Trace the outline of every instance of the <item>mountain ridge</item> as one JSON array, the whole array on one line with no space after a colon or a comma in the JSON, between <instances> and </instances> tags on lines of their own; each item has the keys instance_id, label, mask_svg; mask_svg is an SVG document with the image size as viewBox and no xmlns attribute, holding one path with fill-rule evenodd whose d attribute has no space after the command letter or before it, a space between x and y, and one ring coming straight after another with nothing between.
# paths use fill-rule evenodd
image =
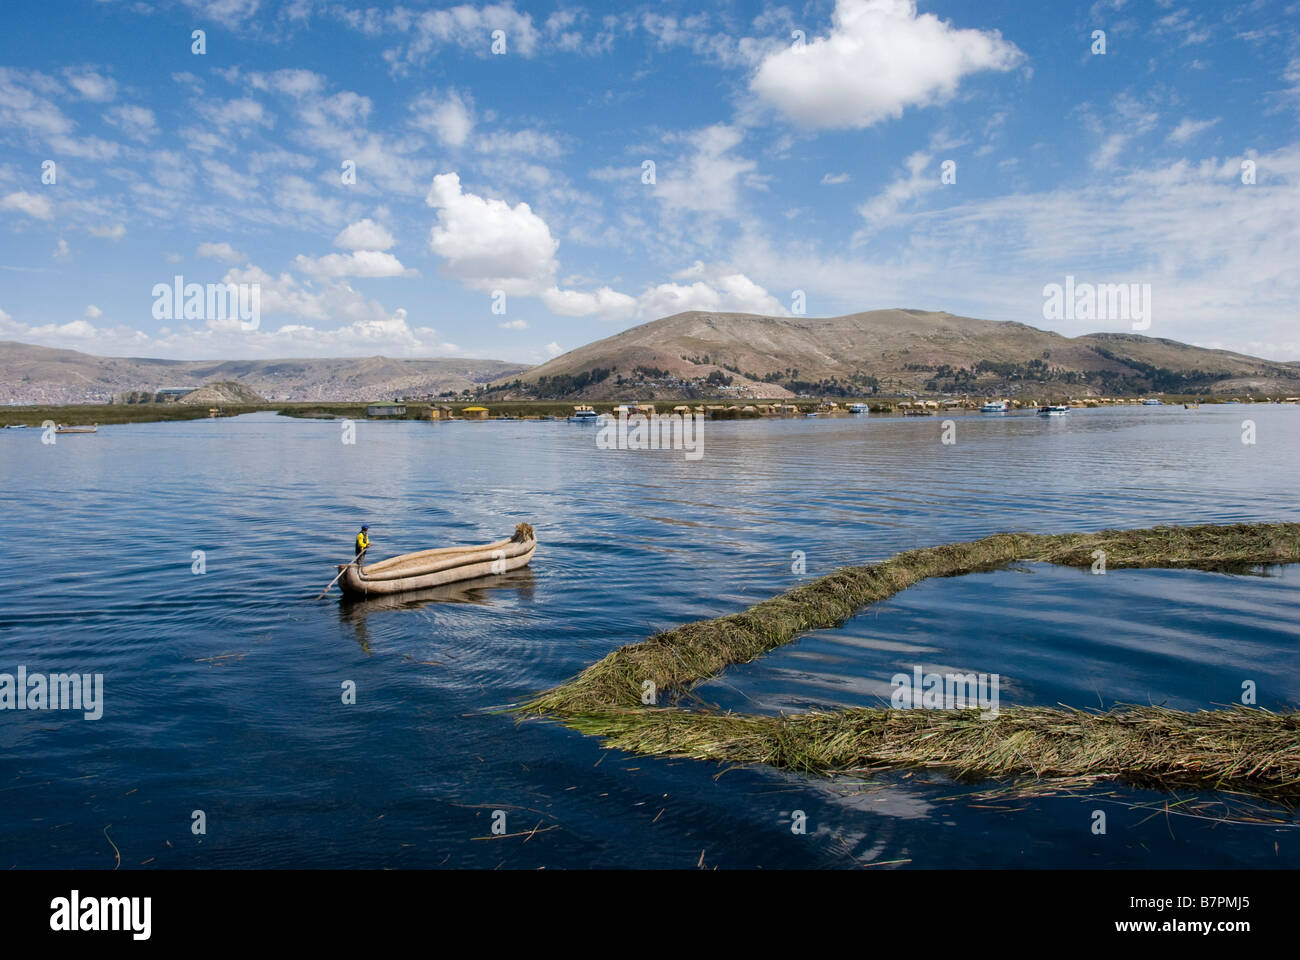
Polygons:
<instances>
[{"instance_id":1,"label":"mountain ridge","mask_svg":"<svg viewBox=\"0 0 1300 960\"><path fill-rule=\"evenodd\" d=\"M728 312L688 311L642 324L578 348L520 374L495 380L491 391L498 396L574 396L592 400L628 396L688 399L719 392L776 398L801 393L848 396L881 393L1014 393L1032 384L1047 390L1097 396L1123 392L1300 393L1300 363L1285 363L1128 332L1102 332L1070 337L1015 321L994 321L910 308L893 308L825 318L783 317Z\"/></svg>"}]
</instances>

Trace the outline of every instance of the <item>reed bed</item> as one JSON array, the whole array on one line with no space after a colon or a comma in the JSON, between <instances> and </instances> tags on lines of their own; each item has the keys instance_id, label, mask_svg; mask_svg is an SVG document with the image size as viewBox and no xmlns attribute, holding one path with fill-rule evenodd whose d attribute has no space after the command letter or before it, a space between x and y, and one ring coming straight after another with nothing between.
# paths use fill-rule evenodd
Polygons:
<instances>
[{"instance_id":1,"label":"reed bed","mask_svg":"<svg viewBox=\"0 0 1300 960\"><path fill-rule=\"evenodd\" d=\"M524 704L524 712L557 714L578 712L610 706L640 706L643 681L653 681L660 697L685 690L731 664L750 661L808 631L838 626L858 611L930 577L947 577L995 569L1013 562L1037 561L1076 567L1092 567L1096 550L1105 552L1106 569L1149 567L1238 570L1260 565L1300 562L1300 523L1149 528L1063 535L999 534L979 540L906 551L878 564L846 567L757 604L740 613L686 624L614 651L569 681Z\"/></svg>"},{"instance_id":2,"label":"reed bed","mask_svg":"<svg viewBox=\"0 0 1300 960\"><path fill-rule=\"evenodd\" d=\"M969 711L857 709L773 717L643 706L644 682L652 682L659 700L681 694L731 664L748 662L806 632L838 626L861 609L927 578L991 570L1016 562L1040 562L1090 568L1102 550L1106 568L1172 568L1239 571L1266 565L1300 562L1300 523L1186 526L1054 535L1015 533L903 552L881 563L843 568L732 615L689 623L616 650L565 683L520 706L523 715L551 715L577 730L603 737L610 746L631 752L772 765L819 773L870 767L944 766L962 776L1123 777L1213 785L1256 792L1294 792L1300 789L1300 715L1244 708L1194 712L1135 706L1098 714L1066 708L1004 707L996 717Z\"/></svg>"},{"instance_id":3,"label":"reed bed","mask_svg":"<svg viewBox=\"0 0 1300 960\"><path fill-rule=\"evenodd\" d=\"M976 711L852 709L774 717L661 709L614 709L564 717L565 723L582 732L602 737L605 745L630 752L736 763L760 763L816 774L880 768L943 767L960 779L1023 777L1058 780L1123 777L1134 781L1293 796L1300 793L1300 713L1279 714L1241 706L1191 713L1154 706L1125 706L1106 712L1088 712L1069 708L1009 707L989 716Z\"/></svg>"}]
</instances>

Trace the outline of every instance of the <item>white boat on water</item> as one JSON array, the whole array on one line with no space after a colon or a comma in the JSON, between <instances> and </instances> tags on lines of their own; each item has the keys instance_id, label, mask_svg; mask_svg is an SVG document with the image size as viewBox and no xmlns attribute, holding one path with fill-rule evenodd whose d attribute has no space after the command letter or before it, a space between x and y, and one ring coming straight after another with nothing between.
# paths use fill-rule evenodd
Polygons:
<instances>
[{"instance_id":1,"label":"white boat on water","mask_svg":"<svg viewBox=\"0 0 1300 960\"><path fill-rule=\"evenodd\" d=\"M1039 408L1038 413L1039 416L1063 416L1069 413L1070 409L1069 405L1047 405Z\"/></svg>"},{"instance_id":2,"label":"white boat on water","mask_svg":"<svg viewBox=\"0 0 1300 960\"><path fill-rule=\"evenodd\" d=\"M1008 413L1009 405L1006 400L997 400L984 403L980 408L980 412L991 413Z\"/></svg>"},{"instance_id":3,"label":"white boat on water","mask_svg":"<svg viewBox=\"0 0 1300 960\"><path fill-rule=\"evenodd\" d=\"M848 405L848 411L853 414L869 414L869 406L864 403L852 403Z\"/></svg>"},{"instance_id":4,"label":"white boat on water","mask_svg":"<svg viewBox=\"0 0 1300 960\"><path fill-rule=\"evenodd\" d=\"M1162 401L1157 398L1146 398L1141 400L1142 405L1152 406L1157 405L1162 405Z\"/></svg>"},{"instance_id":5,"label":"white boat on water","mask_svg":"<svg viewBox=\"0 0 1300 960\"><path fill-rule=\"evenodd\" d=\"M567 417L567 422L592 423L597 422L599 416L595 410L590 407L577 407L571 416Z\"/></svg>"}]
</instances>

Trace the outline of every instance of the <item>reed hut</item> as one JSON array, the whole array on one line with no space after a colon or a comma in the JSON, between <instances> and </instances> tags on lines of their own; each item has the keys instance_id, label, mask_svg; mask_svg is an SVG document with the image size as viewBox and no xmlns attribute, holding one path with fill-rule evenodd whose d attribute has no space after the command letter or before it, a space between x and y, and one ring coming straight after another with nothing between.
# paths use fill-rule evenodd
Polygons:
<instances>
[{"instance_id":1,"label":"reed hut","mask_svg":"<svg viewBox=\"0 0 1300 960\"><path fill-rule=\"evenodd\" d=\"M463 418L467 420L487 420L489 416L488 408L480 406L472 406L464 408L461 412Z\"/></svg>"}]
</instances>

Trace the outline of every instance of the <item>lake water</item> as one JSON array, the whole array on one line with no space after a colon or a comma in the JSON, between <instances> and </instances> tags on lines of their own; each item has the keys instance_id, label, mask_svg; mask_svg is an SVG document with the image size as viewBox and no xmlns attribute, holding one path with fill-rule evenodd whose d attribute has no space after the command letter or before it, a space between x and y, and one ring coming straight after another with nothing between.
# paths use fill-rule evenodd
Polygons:
<instances>
[{"instance_id":1,"label":"lake water","mask_svg":"<svg viewBox=\"0 0 1300 960\"><path fill-rule=\"evenodd\" d=\"M114 868L163 867L846 867L895 860L908 866L1276 867L1300 865L1300 822L1230 824L1153 812L1169 795L1112 784L1080 795L987 800L988 785L955 784L938 772L879 774L866 783L623 755L549 721L517 722L500 709L562 681L614 648L685 621L733 612L798 583L791 557L803 554L807 578L909 549L1011 530L1055 532L1174 523L1300 520L1300 408L1257 405L1096 409L1060 417L957 416L955 445L940 443L941 418L848 418L706 423L702 460L675 451L598 451L594 426L559 422L358 423L355 445L342 444L340 424L258 415L216 421L112 426L43 446L40 430L0 431L0 485L6 532L0 556L0 671L103 673L103 718L48 711L0 711L0 867ZM1266 577L1166 571L1082 571L1030 566L920 584L831 631L820 631L702 685L700 696L733 709L762 712L878 702L898 670L959 668L1002 675L1001 702L1096 707L1126 700L1196 709L1234 702L1253 680L1261 706L1293 709L1300 700L1300 570L1273 568ZM407 602L316 600L363 522L371 524L372 557L506 536L521 519L535 525L540 545L530 570ZM808 814L807 835L790 832L794 809ZM1091 833L1095 809L1107 812L1107 835ZM498 809L514 837L491 835ZM1245 419L1254 420L1257 443L1241 443ZM357 703L342 704L341 685L351 681ZM207 833L190 829L201 809Z\"/></svg>"}]
</instances>

